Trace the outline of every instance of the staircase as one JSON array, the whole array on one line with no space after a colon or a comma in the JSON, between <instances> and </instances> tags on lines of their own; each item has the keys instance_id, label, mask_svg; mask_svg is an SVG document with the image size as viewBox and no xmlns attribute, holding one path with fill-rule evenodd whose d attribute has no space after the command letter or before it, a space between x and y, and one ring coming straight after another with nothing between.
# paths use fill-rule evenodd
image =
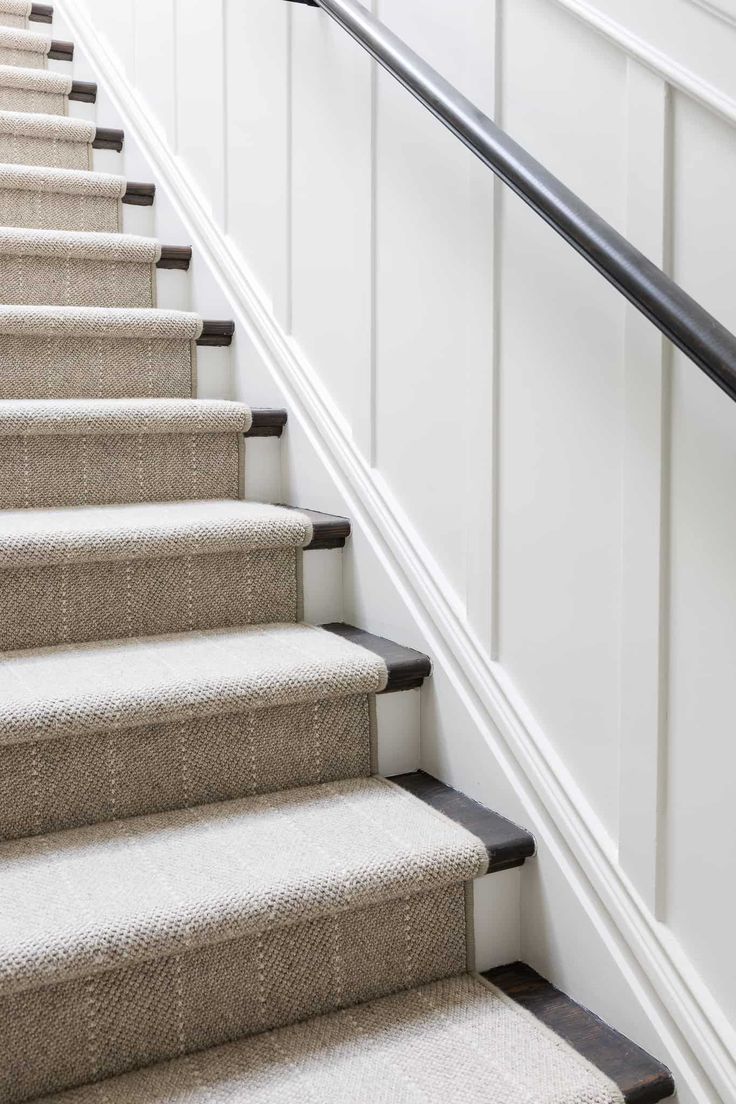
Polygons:
<instances>
[{"instance_id":1,"label":"staircase","mask_svg":"<svg viewBox=\"0 0 736 1104\"><path fill-rule=\"evenodd\" d=\"M231 343L233 323L156 306L160 270L187 270L192 250L127 233L127 208L153 204L155 187L95 169L97 151L121 151L125 136L73 114L73 104L94 102L95 87L47 65L49 57L69 66L74 46L48 37L49 6L0 1L0 609L0 1104L34 1100L140 1104L225 1101L464 1102L587 1104L658 1101L674 1091L669 1071L519 962L478 975L473 962L472 882L522 864L535 853L529 833L419 771L387 779L377 774L379 695L415 691L432 672L428 657L351 626L303 622L303 560L343 546L351 533L347 519L247 499L251 448L282 433L287 413L197 395L199 350Z\"/></svg>"}]
</instances>

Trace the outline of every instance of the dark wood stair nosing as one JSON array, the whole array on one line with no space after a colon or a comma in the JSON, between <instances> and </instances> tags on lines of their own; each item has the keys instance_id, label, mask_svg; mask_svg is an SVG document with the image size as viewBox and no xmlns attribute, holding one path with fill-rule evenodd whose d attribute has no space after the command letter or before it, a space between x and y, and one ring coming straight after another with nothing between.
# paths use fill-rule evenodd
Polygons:
<instances>
[{"instance_id":1,"label":"dark wood stair nosing","mask_svg":"<svg viewBox=\"0 0 736 1104\"><path fill-rule=\"evenodd\" d=\"M77 102L95 103L97 96L97 84L94 82L80 81L73 81L71 90L68 98Z\"/></svg>"},{"instance_id":2,"label":"dark wood stair nosing","mask_svg":"<svg viewBox=\"0 0 736 1104\"><path fill-rule=\"evenodd\" d=\"M596 1015L564 994L524 962L515 962L483 972L484 977L530 1012L618 1085L627 1104L654 1104L672 1095L675 1090L674 1080L668 1068L636 1044L607 1024Z\"/></svg>"},{"instance_id":3,"label":"dark wood stair nosing","mask_svg":"<svg viewBox=\"0 0 736 1104\"><path fill-rule=\"evenodd\" d=\"M171 270L180 270L185 271L189 269L192 257L192 248L189 246L168 246L164 245L161 249L161 255L157 263L157 268Z\"/></svg>"},{"instance_id":4,"label":"dark wood stair nosing","mask_svg":"<svg viewBox=\"0 0 736 1104\"><path fill-rule=\"evenodd\" d=\"M52 40L50 48L47 55L49 59L73 62L74 52L74 43L65 41Z\"/></svg>"},{"instance_id":5,"label":"dark wood stair nosing","mask_svg":"<svg viewBox=\"0 0 736 1104\"><path fill-rule=\"evenodd\" d=\"M256 408L251 410L252 416L252 424L250 429L243 435L248 438L263 437L280 437L288 418L286 410L275 408Z\"/></svg>"},{"instance_id":6,"label":"dark wood stair nosing","mask_svg":"<svg viewBox=\"0 0 736 1104\"><path fill-rule=\"evenodd\" d=\"M489 862L488 873L494 873L520 866L535 854L536 847L534 837L525 829L473 799L445 784L423 771L419 770L410 773L394 776L391 781L465 828L482 841L487 849Z\"/></svg>"},{"instance_id":7,"label":"dark wood stair nosing","mask_svg":"<svg viewBox=\"0 0 736 1104\"><path fill-rule=\"evenodd\" d=\"M33 3L31 9L29 19L34 22L49 24L53 22L53 9L52 5L40 3Z\"/></svg>"},{"instance_id":8,"label":"dark wood stair nosing","mask_svg":"<svg viewBox=\"0 0 736 1104\"><path fill-rule=\"evenodd\" d=\"M333 549L344 547L346 540L351 535L351 525L350 520L344 517L300 507L279 503L283 508L297 510L310 518L313 528L313 540L305 546L304 551Z\"/></svg>"},{"instance_id":9,"label":"dark wood stair nosing","mask_svg":"<svg viewBox=\"0 0 736 1104\"><path fill-rule=\"evenodd\" d=\"M128 181L125 192L122 198L122 202L130 205L151 206L154 201L156 188L154 184Z\"/></svg>"},{"instance_id":10,"label":"dark wood stair nosing","mask_svg":"<svg viewBox=\"0 0 736 1104\"><path fill-rule=\"evenodd\" d=\"M124 130L116 128L108 128L98 127L92 144L94 149L106 149L121 152L123 148L124 136Z\"/></svg>"},{"instance_id":11,"label":"dark wood stair nosing","mask_svg":"<svg viewBox=\"0 0 736 1104\"><path fill-rule=\"evenodd\" d=\"M211 347L225 347L231 345L233 336L235 331L235 323L230 320L204 320L201 334L197 341L198 346Z\"/></svg>"},{"instance_id":12,"label":"dark wood stair nosing","mask_svg":"<svg viewBox=\"0 0 736 1104\"><path fill-rule=\"evenodd\" d=\"M340 622L325 624L323 628L368 649L383 658L388 670L388 682L382 693L390 693L419 688L431 673L431 661L428 656L414 649L400 645L388 639L370 633L351 625Z\"/></svg>"}]
</instances>

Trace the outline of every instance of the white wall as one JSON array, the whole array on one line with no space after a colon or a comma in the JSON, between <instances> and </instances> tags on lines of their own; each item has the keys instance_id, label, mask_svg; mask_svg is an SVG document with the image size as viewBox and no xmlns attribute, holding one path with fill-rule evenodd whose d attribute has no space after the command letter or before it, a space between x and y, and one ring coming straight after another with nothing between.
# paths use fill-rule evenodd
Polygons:
<instances>
[{"instance_id":1,"label":"white wall","mask_svg":"<svg viewBox=\"0 0 736 1104\"><path fill-rule=\"evenodd\" d=\"M258 383L259 397L284 398L293 415L285 462L286 494L314 496L303 505L357 510L355 543L345 571L348 609L368 626L432 649L438 669L423 698L423 756L428 768L530 825L540 838L540 860L525 873L524 955L677 1067L683 1100L736 1100L736 1069L728 1054L736 1038L734 725L732 691L736 651L736 408L551 232L319 11L274 0L65 0L72 22L85 12L143 111L209 209L209 232L254 293L253 328L271 340L242 345L235 391L249 396L264 363L281 359L279 383ZM736 1L709 0L373 0L377 14L732 329L736 324Z\"/></svg>"}]
</instances>

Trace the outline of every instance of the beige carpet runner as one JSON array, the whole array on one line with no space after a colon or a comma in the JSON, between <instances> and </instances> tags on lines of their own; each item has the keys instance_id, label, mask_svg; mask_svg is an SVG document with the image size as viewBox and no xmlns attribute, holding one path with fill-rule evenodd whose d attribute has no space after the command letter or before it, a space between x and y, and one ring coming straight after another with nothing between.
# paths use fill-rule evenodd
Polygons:
<instances>
[{"instance_id":1,"label":"beige carpet runner","mask_svg":"<svg viewBox=\"0 0 736 1104\"><path fill-rule=\"evenodd\" d=\"M45 69L50 38L28 29L29 3L0 0L0 284L0 1104L17 1104L61 1093L60 1101L132 1104L462 1102L505 1104L611 1104L622 1099L615 1086L537 1021L473 975L470 887L487 869L487 851L475 836L376 774L375 695L387 685L387 667L378 655L302 620L302 554L314 535L309 518L297 510L243 500L244 440L253 416L243 402L197 399L196 360L200 315L155 307L159 242L121 233L125 177L93 171L93 125L68 116L69 80Z\"/></svg>"}]
</instances>

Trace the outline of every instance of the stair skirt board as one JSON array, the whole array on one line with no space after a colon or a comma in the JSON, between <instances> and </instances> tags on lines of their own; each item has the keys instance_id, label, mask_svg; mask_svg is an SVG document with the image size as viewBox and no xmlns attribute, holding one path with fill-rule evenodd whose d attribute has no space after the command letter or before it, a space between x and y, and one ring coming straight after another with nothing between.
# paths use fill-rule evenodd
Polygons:
<instances>
[{"instance_id":1,"label":"stair skirt board","mask_svg":"<svg viewBox=\"0 0 736 1104\"><path fill-rule=\"evenodd\" d=\"M156 240L132 235L14 228L0 228L0 303L10 305L77 306L104 308L152 308L156 306L156 268L162 258L162 247Z\"/></svg>"},{"instance_id":2,"label":"stair skirt board","mask_svg":"<svg viewBox=\"0 0 736 1104\"><path fill-rule=\"evenodd\" d=\"M303 623L302 556L307 548L342 548L351 531L348 519L244 500L245 437L282 435L287 412L197 396L196 345L229 346L235 325L156 307L156 267L188 269L192 249L122 233L122 203L151 206L156 186L92 170L92 148L121 149L123 134L68 115L69 98L94 102L97 87L47 70L47 59L72 60L74 47L27 28L29 19L51 22L52 9L20 0L0 0L0 610L0 1104L20 1104L45 1097L83 1104L298 1100L361 1102L459 1099L497 1104L613 1104L624 1099L615 1083L508 996L473 974L472 880L520 865L535 853L530 833L420 772L390 780L377 777L376 695L418 688L431 673L430 657L341 622L317 627Z\"/></svg>"}]
</instances>

